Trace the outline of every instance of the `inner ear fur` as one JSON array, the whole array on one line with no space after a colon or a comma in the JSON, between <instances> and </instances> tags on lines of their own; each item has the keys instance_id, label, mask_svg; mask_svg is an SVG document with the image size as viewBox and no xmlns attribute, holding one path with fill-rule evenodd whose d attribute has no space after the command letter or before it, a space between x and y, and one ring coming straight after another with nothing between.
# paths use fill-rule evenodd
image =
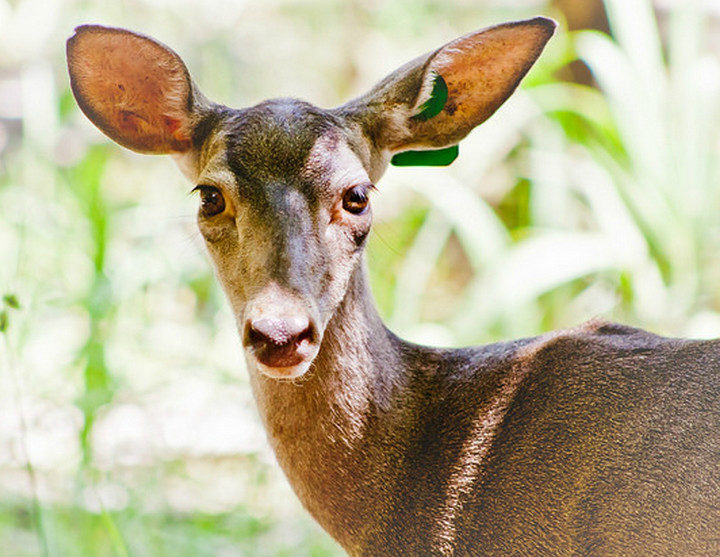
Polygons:
<instances>
[{"instance_id":1,"label":"inner ear fur","mask_svg":"<svg viewBox=\"0 0 720 557\"><path fill-rule=\"evenodd\" d=\"M403 66L383 80L367 94L339 108L341 113L360 124L374 146L394 153L411 149L438 149L456 144L474 128L492 115L512 93L537 59L557 26L551 19L539 17L534 19L498 25L463 36L426 55L422 56ZM447 84L448 97L441 111L433 117L426 119L416 117L429 97L437 75Z\"/></svg>"},{"instance_id":2,"label":"inner ear fur","mask_svg":"<svg viewBox=\"0 0 720 557\"><path fill-rule=\"evenodd\" d=\"M125 30L94 25L86 25L77 28L67 44L67 56L72 90L81 109L94 124L113 140L126 147L138 152L164 154L185 152L192 147L193 114L197 96L187 69L178 55L166 46L148 37Z\"/></svg>"}]
</instances>

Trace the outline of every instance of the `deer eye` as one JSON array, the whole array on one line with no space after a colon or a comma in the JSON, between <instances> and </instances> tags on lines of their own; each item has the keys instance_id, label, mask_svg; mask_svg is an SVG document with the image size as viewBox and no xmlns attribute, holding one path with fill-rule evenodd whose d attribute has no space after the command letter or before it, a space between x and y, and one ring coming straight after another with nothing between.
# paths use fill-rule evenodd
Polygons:
<instances>
[{"instance_id":1,"label":"deer eye","mask_svg":"<svg viewBox=\"0 0 720 557\"><path fill-rule=\"evenodd\" d=\"M224 197L221 192L217 187L205 185L199 185L192 191L198 191L200 196L200 213L206 217L211 217L219 214L224 211L226 206Z\"/></svg>"},{"instance_id":2,"label":"deer eye","mask_svg":"<svg viewBox=\"0 0 720 557\"><path fill-rule=\"evenodd\" d=\"M343 209L351 214L360 215L366 212L369 205L368 191L374 186L370 185L359 185L351 188L346 191L343 197Z\"/></svg>"}]
</instances>

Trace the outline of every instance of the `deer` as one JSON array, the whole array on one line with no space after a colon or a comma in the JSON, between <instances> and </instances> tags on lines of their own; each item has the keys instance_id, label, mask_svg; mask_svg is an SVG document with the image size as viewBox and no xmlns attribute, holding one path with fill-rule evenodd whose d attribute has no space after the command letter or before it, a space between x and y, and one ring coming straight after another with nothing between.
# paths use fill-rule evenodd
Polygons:
<instances>
[{"instance_id":1,"label":"deer","mask_svg":"<svg viewBox=\"0 0 720 557\"><path fill-rule=\"evenodd\" d=\"M303 506L350 556L720 556L720 343L716 340L674 339L596 318L574 327L533 337L459 349L422 346L403 341L384 326L370 292L363 255L372 223L371 196L388 165L408 156L419 163L451 162L463 137L493 114L516 89L555 32L556 22L543 16L496 25L464 35L401 66L365 94L329 110L292 98L270 99L248 108L233 109L205 98L178 54L153 38L123 29L93 25L78 26L66 45L71 88L81 110L102 132L120 145L138 153L171 155L199 194L198 225L218 279L235 318L258 411L279 464Z\"/></svg>"}]
</instances>

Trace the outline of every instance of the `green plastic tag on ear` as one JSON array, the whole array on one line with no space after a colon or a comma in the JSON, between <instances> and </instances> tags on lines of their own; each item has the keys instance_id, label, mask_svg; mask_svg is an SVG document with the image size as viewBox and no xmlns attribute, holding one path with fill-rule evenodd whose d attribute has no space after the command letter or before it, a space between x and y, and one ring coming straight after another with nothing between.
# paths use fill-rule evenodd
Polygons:
<instances>
[{"instance_id":1,"label":"green plastic tag on ear","mask_svg":"<svg viewBox=\"0 0 720 557\"><path fill-rule=\"evenodd\" d=\"M444 149L436 150L408 151L399 153L392 157L391 164L395 166L446 166L451 164L457 157L459 153L459 146L455 145Z\"/></svg>"},{"instance_id":2,"label":"green plastic tag on ear","mask_svg":"<svg viewBox=\"0 0 720 557\"><path fill-rule=\"evenodd\" d=\"M391 160L391 164L395 166L446 166L450 164L457 158L460 148L456 145L445 149L433 150L407 151L396 154ZM410 119L424 122L440 114L445 106L449 94L447 84L441 74L435 73L433 77L433 87L429 98L420 107L420 112Z\"/></svg>"},{"instance_id":3,"label":"green plastic tag on ear","mask_svg":"<svg viewBox=\"0 0 720 557\"><path fill-rule=\"evenodd\" d=\"M433 79L433 88L428 99L420 107L420 112L411 118L414 120L426 121L440 113L444 107L448 99L449 94L447 85L443 77L439 74L435 73Z\"/></svg>"}]
</instances>

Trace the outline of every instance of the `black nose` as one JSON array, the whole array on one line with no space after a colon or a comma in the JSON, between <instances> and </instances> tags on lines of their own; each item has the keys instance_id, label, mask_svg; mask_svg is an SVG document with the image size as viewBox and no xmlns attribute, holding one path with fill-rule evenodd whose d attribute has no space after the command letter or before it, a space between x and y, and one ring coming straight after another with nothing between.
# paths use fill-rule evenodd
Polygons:
<instances>
[{"instance_id":1,"label":"black nose","mask_svg":"<svg viewBox=\"0 0 720 557\"><path fill-rule=\"evenodd\" d=\"M296 366L304 361L310 352L315 341L315 328L307 317L297 317L281 318L264 317L250 321L246 326L245 337L245 344L251 348L256 358L266 366L275 368Z\"/></svg>"}]
</instances>

